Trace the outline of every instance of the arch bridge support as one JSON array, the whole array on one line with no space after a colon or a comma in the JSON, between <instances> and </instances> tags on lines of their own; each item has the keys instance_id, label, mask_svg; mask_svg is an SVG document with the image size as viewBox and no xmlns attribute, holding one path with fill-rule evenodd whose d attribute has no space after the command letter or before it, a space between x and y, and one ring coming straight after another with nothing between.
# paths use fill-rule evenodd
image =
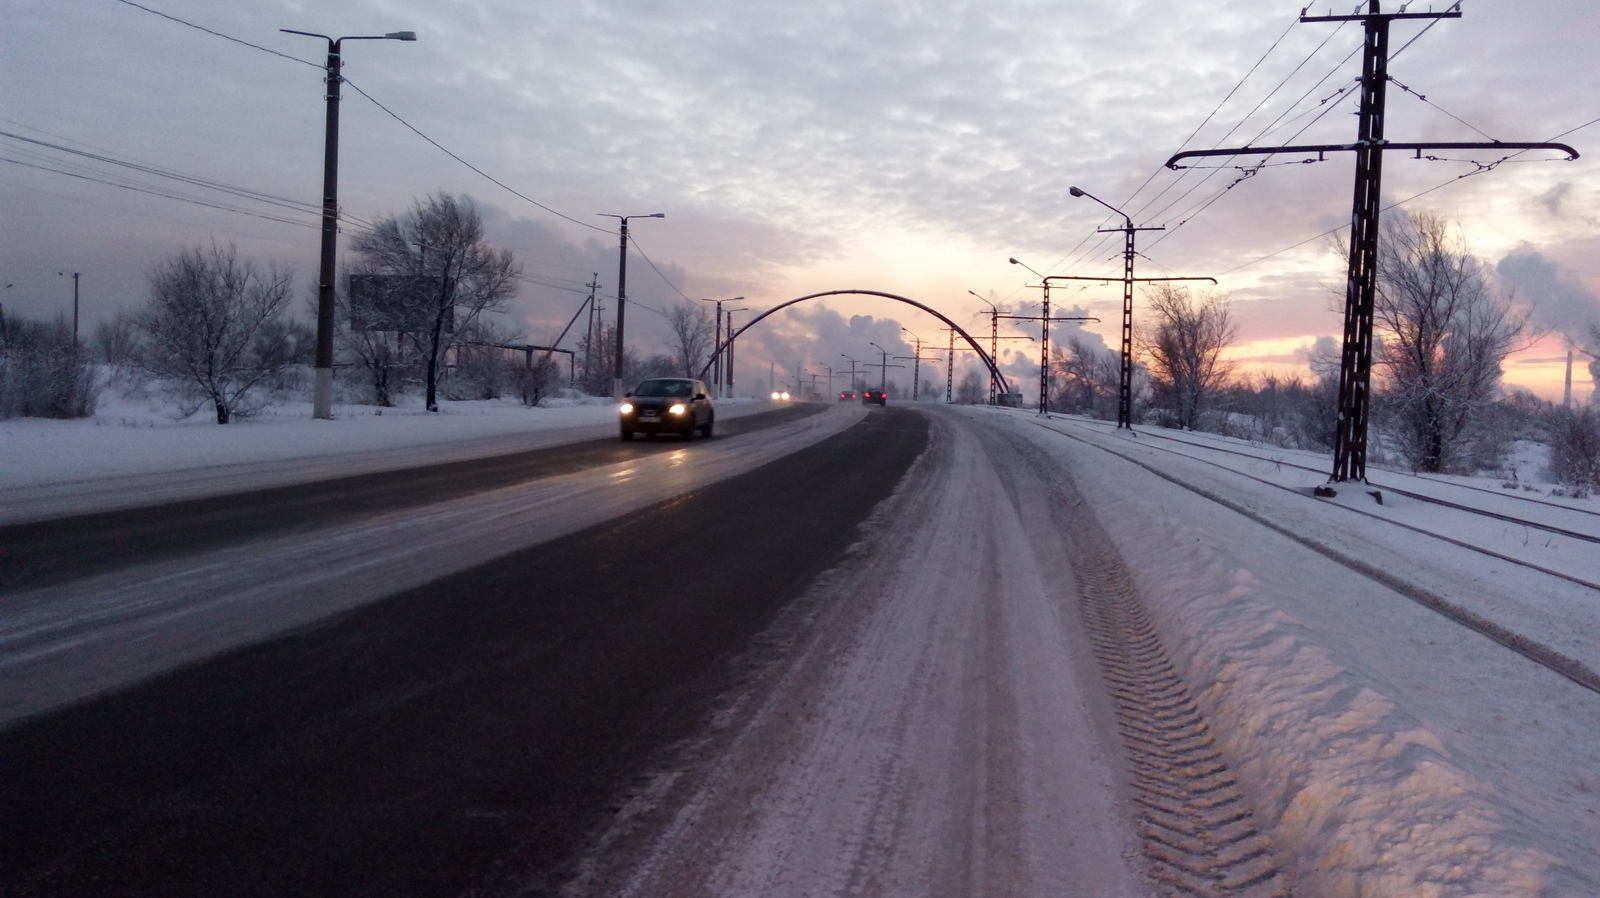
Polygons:
<instances>
[{"instance_id":1,"label":"arch bridge support","mask_svg":"<svg viewBox=\"0 0 1600 898\"><path fill-rule=\"evenodd\" d=\"M1009 384L999 370L995 361L972 336L952 320L934 308L900 295L873 290L843 289L811 294L786 301L758 315L740 329L737 335L731 335L716 347L700 374L702 380L706 377L713 364L736 338L767 317L784 309L802 302L829 296L850 295L862 295L891 299L914 307L934 316L962 337L981 359L1003 392L1010 392Z\"/></svg>"}]
</instances>

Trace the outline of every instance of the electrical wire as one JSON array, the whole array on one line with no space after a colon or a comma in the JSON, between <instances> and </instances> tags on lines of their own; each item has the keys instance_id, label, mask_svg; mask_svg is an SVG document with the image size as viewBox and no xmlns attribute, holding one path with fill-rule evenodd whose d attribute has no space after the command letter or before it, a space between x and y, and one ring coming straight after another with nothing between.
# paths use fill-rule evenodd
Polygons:
<instances>
[{"instance_id":1,"label":"electrical wire","mask_svg":"<svg viewBox=\"0 0 1600 898\"><path fill-rule=\"evenodd\" d=\"M29 144L111 165L117 166L213 190L295 211L320 214L320 205L169 170L142 163L128 161L31 138L8 131L0 131L0 136Z\"/></svg>"},{"instance_id":2,"label":"electrical wire","mask_svg":"<svg viewBox=\"0 0 1600 898\"><path fill-rule=\"evenodd\" d=\"M94 177L86 174L70 172L8 158L1 161L12 164L115 187L131 191L175 200L213 209L237 213L270 221L315 229L321 226L314 223L294 220L210 202L127 183L121 183Z\"/></svg>"},{"instance_id":3,"label":"electrical wire","mask_svg":"<svg viewBox=\"0 0 1600 898\"><path fill-rule=\"evenodd\" d=\"M325 69L325 65L302 59L225 34L128 0L116 0L124 4L196 30L236 43L289 60L321 69Z\"/></svg>"},{"instance_id":4,"label":"electrical wire","mask_svg":"<svg viewBox=\"0 0 1600 898\"><path fill-rule=\"evenodd\" d=\"M518 191L469 162L424 133L374 98L347 78L342 81L409 130L451 158L509 193L551 214L583 227L604 233L611 233L609 230L577 219L560 212L533 199Z\"/></svg>"},{"instance_id":5,"label":"electrical wire","mask_svg":"<svg viewBox=\"0 0 1600 898\"><path fill-rule=\"evenodd\" d=\"M427 135L384 105L342 74L340 80L415 134L456 161L507 192L551 214L580 226L605 233L610 233L605 229L564 214L529 197L468 162ZM297 58L226 34L128 0L116 1L171 21L238 44L283 58L325 70L324 65Z\"/></svg>"},{"instance_id":6,"label":"electrical wire","mask_svg":"<svg viewBox=\"0 0 1600 898\"><path fill-rule=\"evenodd\" d=\"M687 301L693 301L665 276L648 256L635 238L632 242L634 247L656 274L675 292L683 299ZM666 317L666 313L658 309L644 306L657 313Z\"/></svg>"}]
</instances>

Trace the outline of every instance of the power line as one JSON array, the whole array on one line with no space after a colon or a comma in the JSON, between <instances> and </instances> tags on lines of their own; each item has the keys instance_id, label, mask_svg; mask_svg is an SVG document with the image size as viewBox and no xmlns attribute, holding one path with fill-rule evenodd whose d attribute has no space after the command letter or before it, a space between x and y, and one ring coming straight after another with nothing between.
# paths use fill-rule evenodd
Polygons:
<instances>
[{"instance_id":1,"label":"power line","mask_svg":"<svg viewBox=\"0 0 1600 898\"><path fill-rule=\"evenodd\" d=\"M408 129L451 158L507 192L553 215L584 227L603 232L605 229L571 217L530 198L468 162L421 131L378 101L349 79L341 76L342 81ZM324 65L302 59L249 42L128 0L116 0L127 5L214 36L289 60L325 70Z\"/></svg>"},{"instance_id":2,"label":"power line","mask_svg":"<svg viewBox=\"0 0 1600 898\"><path fill-rule=\"evenodd\" d=\"M320 226L309 222L298 221L209 202L127 183L121 183L94 177L84 174L65 171L12 159L5 159L0 161L48 172L146 194L175 200L209 208L241 214L290 225L315 228Z\"/></svg>"},{"instance_id":3,"label":"power line","mask_svg":"<svg viewBox=\"0 0 1600 898\"><path fill-rule=\"evenodd\" d=\"M116 0L124 4L196 30L236 43L292 61L322 69L323 65L302 59L225 34L128 0Z\"/></svg>"},{"instance_id":4,"label":"power line","mask_svg":"<svg viewBox=\"0 0 1600 898\"><path fill-rule=\"evenodd\" d=\"M1266 93L1249 112L1242 116L1215 145L1235 132L1259 110L1283 89L1295 75L1320 54L1342 27L1330 34L1283 78ZM1076 272L1084 269L1111 238L1103 235L1087 250L1082 250L1099 231L1087 234L1059 260L1047 270L1053 271L1061 269L1064 264L1068 272ZM1211 121L1230 98L1234 96L1249 78L1282 42L1284 35L1280 35L1263 55L1240 80L1228 94L1184 142L1185 146ZM1289 104L1277 118L1263 130L1263 134L1271 132L1285 117L1339 70L1353 53L1331 68L1329 74L1325 75L1293 102ZM1141 215L1171 190L1175 189L1187 175L1186 171L1144 202L1136 214ZM1191 208L1196 211L1171 230L1175 230L1193 217L1203 211L1234 186L1246 179L1248 175L1231 183L1217 194ZM1162 171L1163 167L1159 166L1129 196L1122 205L1130 203L1146 189ZM1186 191L1178 198L1163 208L1164 212L1176 205L1213 177L1215 173L1208 175ZM1337 95L1323 101L1324 111L1305 127L1312 125L1333 107L1327 104L1333 99L1337 99ZM1298 22L1297 16L1284 33L1286 35ZM1309 109L1300 115L1309 114ZM1110 220L1109 216L1100 223ZM1011 296L1015 296L1017 291L1013 291ZM1159 239L1150 245L1154 246ZM1108 256L1104 261L1113 258ZM1163 234L1161 240L1168 235ZM1084 254L1079 256L1080 250ZM1069 263L1076 256L1076 260Z\"/></svg>"},{"instance_id":5,"label":"power line","mask_svg":"<svg viewBox=\"0 0 1600 898\"><path fill-rule=\"evenodd\" d=\"M665 276L639 245L636 236L631 241L634 247L656 274L675 292L686 301L693 301ZM666 313L658 309L650 309L665 317ZM641 304L634 300L629 300L635 304Z\"/></svg>"},{"instance_id":6,"label":"power line","mask_svg":"<svg viewBox=\"0 0 1600 898\"><path fill-rule=\"evenodd\" d=\"M113 157L85 151L0 130L0 136L64 153L161 177L258 201L292 210L316 214L321 209L314 204L209 179L164 169L148 164L122 160Z\"/></svg>"},{"instance_id":7,"label":"power line","mask_svg":"<svg viewBox=\"0 0 1600 898\"><path fill-rule=\"evenodd\" d=\"M525 195L465 160L424 133L378 101L349 79L344 77L343 82L415 134L459 163L515 196L551 214L580 226L604 233L611 233L606 229L568 216Z\"/></svg>"},{"instance_id":8,"label":"power line","mask_svg":"<svg viewBox=\"0 0 1600 898\"><path fill-rule=\"evenodd\" d=\"M1494 163L1487 166L1479 162L1480 167L1472 171L1461 174L1427 189L1382 207L1382 211L1389 211L1426 195L1470 177L1486 173L1499 163ZM1225 275L1238 271L1320 239L1348 229L1349 225L1341 225L1291 245L1228 269L1219 273ZM1576 132L1600 123L1600 117L1553 136L1545 142L1554 142ZM1499 161L1503 162L1530 151L1522 150Z\"/></svg>"}]
</instances>

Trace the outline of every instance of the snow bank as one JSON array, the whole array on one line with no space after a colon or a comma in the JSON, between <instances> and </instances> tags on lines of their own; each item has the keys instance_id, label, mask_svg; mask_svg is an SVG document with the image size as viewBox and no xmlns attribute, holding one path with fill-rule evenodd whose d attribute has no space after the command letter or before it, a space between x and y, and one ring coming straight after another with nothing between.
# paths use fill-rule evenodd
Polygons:
<instances>
[{"instance_id":1,"label":"snow bank","mask_svg":"<svg viewBox=\"0 0 1600 898\"><path fill-rule=\"evenodd\" d=\"M1482 640L1286 537L1126 462L1035 426L1031 415L988 412L1052 453L1067 471L1122 556L1165 641L1210 719L1216 738L1278 843L1302 893L1323 896L1527 896L1600 894L1600 867L1592 843L1600 822L1567 804L1575 828L1540 816L1550 805L1512 799L1481 763L1465 764L1458 746L1468 738L1444 731L1444 715L1415 697L1450 672L1430 667L1433 640L1455 641L1444 654L1477 651ZM1561 748L1529 741L1528 774L1559 790ZM1374 673L1373 654L1397 654L1363 642L1363 629L1394 644L1418 643L1415 663L1391 657L1387 675ZM1466 705L1495 698L1467 693L1444 698L1452 714L1471 716ZM1576 739L1595 735L1592 722L1578 722ZM1389 679L1398 664L1406 679Z\"/></svg>"}]
</instances>

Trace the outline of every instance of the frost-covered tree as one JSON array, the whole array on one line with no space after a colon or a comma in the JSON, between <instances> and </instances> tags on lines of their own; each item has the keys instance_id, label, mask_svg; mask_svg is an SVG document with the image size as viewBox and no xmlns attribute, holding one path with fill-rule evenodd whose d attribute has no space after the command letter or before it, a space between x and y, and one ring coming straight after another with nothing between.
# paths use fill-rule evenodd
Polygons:
<instances>
[{"instance_id":1,"label":"frost-covered tree","mask_svg":"<svg viewBox=\"0 0 1600 898\"><path fill-rule=\"evenodd\" d=\"M1227 294L1207 291L1196 295L1187 288L1168 284L1156 284L1147 295L1149 325L1140 332L1141 349L1149 359L1157 402L1171 411L1174 426L1195 429L1213 397L1225 385L1232 367L1222 356L1223 350L1235 340L1236 331Z\"/></svg>"},{"instance_id":2,"label":"frost-covered tree","mask_svg":"<svg viewBox=\"0 0 1600 898\"><path fill-rule=\"evenodd\" d=\"M1400 214L1385 219L1379 249L1375 322L1382 344L1374 359L1384 379L1378 395L1392 434L1407 461L1418 471L1439 472L1455 467L1469 455L1474 426L1484 408L1496 399L1504 360L1528 331L1528 316L1514 308L1509 297L1496 290L1489 270L1468 252L1464 239L1440 217L1424 214Z\"/></svg>"},{"instance_id":3,"label":"frost-covered tree","mask_svg":"<svg viewBox=\"0 0 1600 898\"><path fill-rule=\"evenodd\" d=\"M1051 400L1051 408L1067 413L1088 415L1107 420L1116 416L1120 389L1120 356L1117 352L1088 345L1079 334L1068 337L1065 343L1057 342L1052 348L1053 383L1059 386Z\"/></svg>"},{"instance_id":4,"label":"frost-covered tree","mask_svg":"<svg viewBox=\"0 0 1600 898\"><path fill-rule=\"evenodd\" d=\"M971 405L984 403L987 399L986 378L977 371L969 370L963 377L957 387L955 401L960 404Z\"/></svg>"},{"instance_id":5,"label":"frost-covered tree","mask_svg":"<svg viewBox=\"0 0 1600 898\"><path fill-rule=\"evenodd\" d=\"M1556 407L1549 410L1545 423L1545 440L1549 448L1549 473L1558 482L1570 486L1582 497L1600 491L1600 410L1593 404L1581 409Z\"/></svg>"},{"instance_id":6,"label":"frost-covered tree","mask_svg":"<svg viewBox=\"0 0 1600 898\"><path fill-rule=\"evenodd\" d=\"M464 334L485 312L498 311L516 294L515 279L522 270L509 250L495 248L485 240L481 218L470 198L439 193L416 202L405 216L380 219L370 230L357 235L352 244L355 257L352 273L406 278L410 287L398 297L407 306L403 315L419 332L410 335L421 345L427 409L437 411L437 393L443 363Z\"/></svg>"},{"instance_id":7,"label":"frost-covered tree","mask_svg":"<svg viewBox=\"0 0 1600 898\"><path fill-rule=\"evenodd\" d=\"M72 324L59 315L53 322L41 322L15 317L5 321L0 333L0 418L19 416L53 418L85 417L93 413L99 386L88 353L74 338Z\"/></svg>"},{"instance_id":8,"label":"frost-covered tree","mask_svg":"<svg viewBox=\"0 0 1600 898\"><path fill-rule=\"evenodd\" d=\"M684 377L695 377L703 366L711 350L714 337L711 311L700 303L684 300L668 308L668 319L671 335L673 354L679 363Z\"/></svg>"},{"instance_id":9,"label":"frost-covered tree","mask_svg":"<svg viewBox=\"0 0 1600 898\"><path fill-rule=\"evenodd\" d=\"M142 341L137 364L147 373L161 379L189 404L184 413L192 414L208 402L213 405L219 425L255 412L262 401L256 391L302 359L304 329L296 329L283 320L291 288L293 270L273 265L264 270L252 262L239 260L235 246L189 247L156 266L149 277L151 297L133 319Z\"/></svg>"}]
</instances>

